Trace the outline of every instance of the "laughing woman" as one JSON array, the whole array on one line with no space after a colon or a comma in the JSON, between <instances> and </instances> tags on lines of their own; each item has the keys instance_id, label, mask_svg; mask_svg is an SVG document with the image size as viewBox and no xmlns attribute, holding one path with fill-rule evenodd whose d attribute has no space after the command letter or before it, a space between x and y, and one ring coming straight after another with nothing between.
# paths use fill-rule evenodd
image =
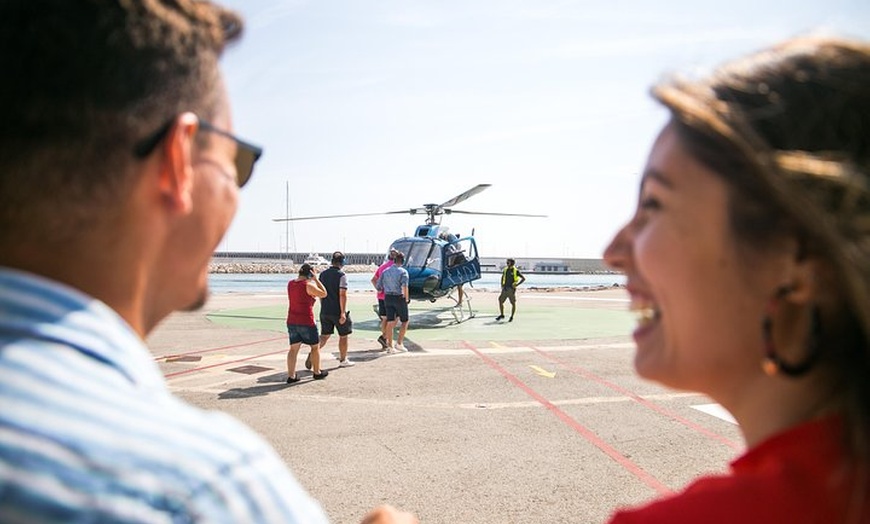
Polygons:
<instances>
[{"instance_id":1,"label":"laughing woman","mask_svg":"<svg viewBox=\"0 0 870 524\"><path fill-rule=\"evenodd\" d=\"M739 423L749 450L732 463L730 474L699 479L681 493L643 507L618 511L611 522L870 523L870 202L870 45L862 42L802 37L727 65L701 81L672 80L653 88L654 97L671 111L671 119L655 141L641 180L637 209L630 222L618 232L604 253L607 263L625 273L632 306L641 320L633 335L637 346L635 366L640 375L671 387L706 393L731 412Z\"/></svg>"}]
</instances>

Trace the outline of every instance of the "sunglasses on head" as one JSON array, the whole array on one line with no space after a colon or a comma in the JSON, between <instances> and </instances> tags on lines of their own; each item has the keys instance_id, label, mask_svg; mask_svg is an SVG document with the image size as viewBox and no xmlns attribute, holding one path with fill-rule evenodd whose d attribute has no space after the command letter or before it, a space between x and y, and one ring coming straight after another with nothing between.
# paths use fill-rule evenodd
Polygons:
<instances>
[{"instance_id":1,"label":"sunglasses on head","mask_svg":"<svg viewBox=\"0 0 870 524\"><path fill-rule=\"evenodd\" d=\"M263 152L262 148L240 139L228 132L217 128L207 121L199 119L199 131L214 133L232 140L237 144L234 161L237 174L237 184L239 188L243 187L249 180L252 174L255 163L259 159ZM144 158L151 154L168 133L174 123L174 118L164 125L156 132L134 145L134 154L139 158Z\"/></svg>"}]
</instances>

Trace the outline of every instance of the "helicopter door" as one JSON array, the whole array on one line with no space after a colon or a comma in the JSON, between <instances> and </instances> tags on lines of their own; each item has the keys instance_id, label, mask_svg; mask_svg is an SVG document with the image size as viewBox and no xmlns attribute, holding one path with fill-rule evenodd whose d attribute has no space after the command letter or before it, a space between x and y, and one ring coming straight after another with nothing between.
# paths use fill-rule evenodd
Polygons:
<instances>
[{"instance_id":1,"label":"helicopter door","mask_svg":"<svg viewBox=\"0 0 870 524\"><path fill-rule=\"evenodd\" d=\"M473 237L465 237L444 246L444 269L442 273L441 289L445 290L481 278L481 273L476 244Z\"/></svg>"}]
</instances>

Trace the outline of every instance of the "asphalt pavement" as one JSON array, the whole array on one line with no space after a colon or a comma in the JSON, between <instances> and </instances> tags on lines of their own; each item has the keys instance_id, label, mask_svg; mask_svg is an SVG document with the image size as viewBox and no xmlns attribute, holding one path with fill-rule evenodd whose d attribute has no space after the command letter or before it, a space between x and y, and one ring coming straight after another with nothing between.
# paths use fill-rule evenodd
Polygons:
<instances>
[{"instance_id":1,"label":"asphalt pavement","mask_svg":"<svg viewBox=\"0 0 870 524\"><path fill-rule=\"evenodd\" d=\"M322 368L331 371L326 380L314 381L302 365L308 348L303 346L297 367L301 382L286 385L286 298L282 295L223 294L213 296L202 311L173 314L146 341L174 393L199 407L230 413L259 431L278 451L303 485L319 500L334 523L356 523L368 509L386 502L414 512L425 524L588 523L604 522L615 508L637 504L679 490L697 475L722 471L744 449L738 428L706 396L669 390L637 378L632 368L633 346L629 334L633 326L624 291L616 289L590 292L520 292L515 322L497 321L497 294L471 291L474 317L458 315L447 301L413 303L405 353L387 355L376 341L378 331L373 292L349 293L349 306L355 329L350 339L350 357L357 365L338 369L336 335L323 348Z\"/></svg>"}]
</instances>

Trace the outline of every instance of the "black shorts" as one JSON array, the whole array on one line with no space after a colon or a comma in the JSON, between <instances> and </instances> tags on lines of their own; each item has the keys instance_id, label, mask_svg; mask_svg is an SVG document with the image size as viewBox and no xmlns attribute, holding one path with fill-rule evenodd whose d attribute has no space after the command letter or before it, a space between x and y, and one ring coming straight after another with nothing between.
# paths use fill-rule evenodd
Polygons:
<instances>
[{"instance_id":1,"label":"black shorts","mask_svg":"<svg viewBox=\"0 0 870 524\"><path fill-rule=\"evenodd\" d=\"M321 335L332 335L336 328L339 336L347 336L353 332L352 325L353 327L351 316L349 310L346 313L345 323L341 324L340 321L340 315L320 314L321 330Z\"/></svg>"},{"instance_id":2,"label":"black shorts","mask_svg":"<svg viewBox=\"0 0 870 524\"><path fill-rule=\"evenodd\" d=\"M408 322L409 317L408 306L403 295L386 295L384 300L385 304L386 314L387 321L394 321L397 317L402 322Z\"/></svg>"},{"instance_id":3,"label":"black shorts","mask_svg":"<svg viewBox=\"0 0 870 524\"><path fill-rule=\"evenodd\" d=\"M378 315L383 318L387 315L386 311L385 300L383 299L378 299Z\"/></svg>"}]
</instances>

